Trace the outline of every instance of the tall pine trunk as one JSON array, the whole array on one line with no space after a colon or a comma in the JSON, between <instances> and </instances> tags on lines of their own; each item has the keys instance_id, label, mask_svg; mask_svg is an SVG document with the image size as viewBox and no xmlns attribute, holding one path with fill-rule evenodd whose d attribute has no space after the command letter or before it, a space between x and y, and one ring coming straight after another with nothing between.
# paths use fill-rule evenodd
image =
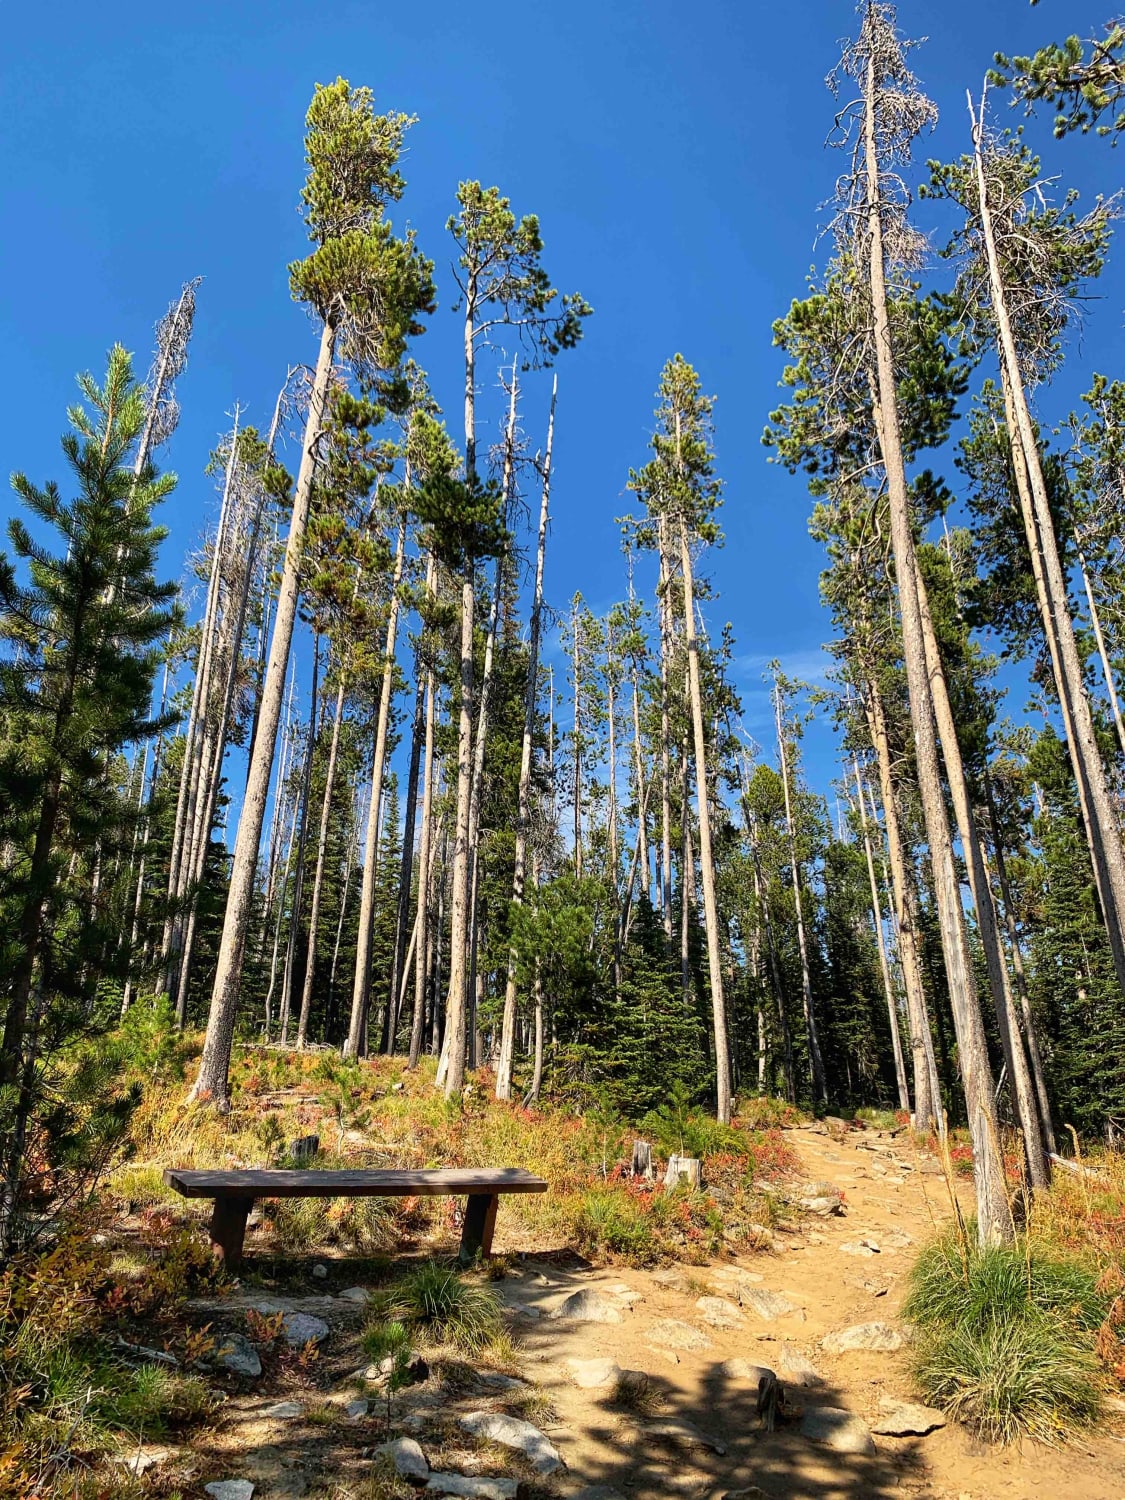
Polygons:
<instances>
[{"instance_id":1,"label":"tall pine trunk","mask_svg":"<svg viewBox=\"0 0 1125 1500\"><path fill-rule=\"evenodd\" d=\"M876 422L886 475L893 551L901 614L903 641L919 786L934 875L936 903L973 1151L979 1234L983 1245L1009 1237L1012 1231L987 1047L973 975L953 850L941 784L932 700L927 676L919 602L914 583L914 544L910 501L899 429L897 388L886 294L876 104L875 66L873 57L868 64L864 122L869 268L878 400Z\"/></svg>"},{"instance_id":2,"label":"tall pine trunk","mask_svg":"<svg viewBox=\"0 0 1125 1500\"><path fill-rule=\"evenodd\" d=\"M731 1070L722 966L722 952L712 839L708 773L699 662L699 649L695 618L693 567L685 520L680 520L680 545L689 690L693 734L701 868L713 1023L717 1116L721 1123L729 1124L731 1116Z\"/></svg>"},{"instance_id":3,"label":"tall pine trunk","mask_svg":"<svg viewBox=\"0 0 1125 1500\"><path fill-rule=\"evenodd\" d=\"M1038 1106L1011 996L1010 986L974 812L972 807L944 671L933 626L926 587L915 560L915 581L923 634L923 644L952 805L958 828L996 1015L997 1025L1024 1143L1026 1163L1032 1188L1042 1189L1048 1186L1049 1176L1041 1135Z\"/></svg>"},{"instance_id":4,"label":"tall pine trunk","mask_svg":"<svg viewBox=\"0 0 1125 1500\"><path fill-rule=\"evenodd\" d=\"M388 1007L384 1039L384 1051L389 1054L395 1053L397 1033L405 975L409 969L413 947L408 954L407 930L414 863L414 850L425 691L425 680L420 668L420 656L416 655L415 668L416 686L414 708L411 723L411 743L403 826L403 837L396 908L396 923L390 987L391 1002ZM416 931L411 934L410 943L416 945Z\"/></svg>"},{"instance_id":5,"label":"tall pine trunk","mask_svg":"<svg viewBox=\"0 0 1125 1500\"><path fill-rule=\"evenodd\" d=\"M1109 655L1084 553L1076 541L1076 552L1089 611L1091 626L1093 630L1120 748L1125 755L1125 727Z\"/></svg>"},{"instance_id":6,"label":"tall pine trunk","mask_svg":"<svg viewBox=\"0 0 1125 1500\"><path fill-rule=\"evenodd\" d=\"M887 1008L900 1109L910 1112L910 1099L900 1034L897 1001L889 964L883 923L882 906L876 874L870 833L866 811L866 800L858 759L853 756L853 770L857 791L861 830L869 879L872 917Z\"/></svg>"},{"instance_id":7,"label":"tall pine trunk","mask_svg":"<svg viewBox=\"0 0 1125 1500\"><path fill-rule=\"evenodd\" d=\"M238 426L236 421L225 474L221 506L208 577L208 587L200 634L173 827L168 886L168 911L165 919L162 951L164 969L162 987L170 996L178 980L183 915L182 906L190 857L191 833L194 823L210 710L210 681L221 589L224 552L231 505L232 483L236 460Z\"/></svg>"},{"instance_id":8,"label":"tall pine trunk","mask_svg":"<svg viewBox=\"0 0 1125 1500\"><path fill-rule=\"evenodd\" d=\"M279 1023L280 1040L283 1046L288 1044L296 955L299 939L306 859L313 759L315 751L319 685L320 637L318 631L314 636L309 728L300 789L300 812L298 824L297 849L292 915L287 945ZM310 926L308 945L310 953L313 948L313 934Z\"/></svg>"},{"instance_id":9,"label":"tall pine trunk","mask_svg":"<svg viewBox=\"0 0 1125 1500\"><path fill-rule=\"evenodd\" d=\"M1056 1146L1045 1074L1032 1012L1007 870L1006 858L1000 831L991 778L986 771L984 779L984 793L1000 891L1002 911L1009 942L1016 987L1023 1019L1028 1053L1039 1109L1043 1142L1048 1153L1055 1154Z\"/></svg>"},{"instance_id":10,"label":"tall pine trunk","mask_svg":"<svg viewBox=\"0 0 1125 1500\"><path fill-rule=\"evenodd\" d=\"M662 514L658 519L659 574L658 597L660 636L661 800L660 901L663 927L670 946L672 935L671 789L671 730L670 679L672 646L670 588L670 571L667 553L666 524Z\"/></svg>"},{"instance_id":11,"label":"tall pine trunk","mask_svg":"<svg viewBox=\"0 0 1125 1500\"><path fill-rule=\"evenodd\" d=\"M368 812L351 1013L348 1034L343 1051L344 1056L358 1057L366 1054L371 954L373 940L381 805L387 757L387 745L394 684L395 655L400 604L400 588L404 569L407 524L405 511L400 519L387 621L372 767L371 798Z\"/></svg>"},{"instance_id":12,"label":"tall pine trunk","mask_svg":"<svg viewBox=\"0 0 1125 1500\"><path fill-rule=\"evenodd\" d=\"M782 775L785 818L790 855L791 876L802 981L802 1000L815 1102L819 1104L827 1103L827 1086L816 1021L804 915L801 873L793 814L788 761L782 721L780 687L775 683L775 706L779 753Z\"/></svg>"},{"instance_id":13,"label":"tall pine trunk","mask_svg":"<svg viewBox=\"0 0 1125 1500\"><path fill-rule=\"evenodd\" d=\"M300 570L325 403L333 366L335 332L331 323L324 323L311 394L262 697L262 705L232 859L231 878L201 1064L190 1097L212 1100L222 1110L229 1110L229 1068L246 941L251 914L259 850L300 589Z\"/></svg>"},{"instance_id":14,"label":"tall pine trunk","mask_svg":"<svg viewBox=\"0 0 1125 1500\"><path fill-rule=\"evenodd\" d=\"M519 780L518 787L512 894L513 906L523 905L528 842L531 817L531 779L537 700L539 656L542 622L545 558L549 510L550 485L557 392L557 375L553 382L542 478L534 588L530 618ZM500 1049L496 1074L495 1098L505 1100L511 1097L515 1045L518 953L514 943L509 946Z\"/></svg>"},{"instance_id":15,"label":"tall pine trunk","mask_svg":"<svg viewBox=\"0 0 1125 1500\"><path fill-rule=\"evenodd\" d=\"M980 222L990 283L991 302L1007 402L1015 423L1009 422L1009 434L1018 475L1022 457L1031 503L1023 507L1028 549L1041 566L1041 578L1037 578L1043 624L1047 635L1075 774L1085 798L1084 812L1102 906L1119 985L1125 991L1125 851L1096 736L1071 614L1066 580L1061 561L1042 466L1007 305L1007 292L1000 270L981 145L982 122L973 117L973 130Z\"/></svg>"},{"instance_id":16,"label":"tall pine trunk","mask_svg":"<svg viewBox=\"0 0 1125 1500\"><path fill-rule=\"evenodd\" d=\"M894 780L882 698L873 677L864 684L864 706L878 770L899 953L910 1031L915 1127L944 1129L939 1085L923 977L918 933L914 918L915 908L913 871L903 837L899 805L899 793Z\"/></svg>"},{"instance_id":17,"label":"tall pine trunk","mask_svg":"<svg viewBox=\"0 0 1125 1500\"><path fill-rule=\"evenodd\" d=\"M418 874L418 936L415 959L414 1006L408 1062L410 1068L416 1067L422 1051L426 1013L426 990L432 941L431 933L433 844L433 791L434 773L435 675L431 666L426 673L425 732L422 804ZM432 578L434 565L431 559L428 575Z\"/></svg>"},{"instance_id":18,"label":"tall pine trunk","mask_svg":"<svg viewBox=\"0 0 1125 1500\"><path fill-rule=\"evenodd\" d=\"M337 690L321 808L310 910L309 931L305 967L302 984L296 1043L299 1050L307 1045L316 963L329 831L347 682L346 673L342 665Z\"/></svg>"},{"instance_id":19,"label":"tall pine trunk","mask_svg":"<svg viewBox=\"0 0 1125 1500\"><path fill-rule=\"evenodd\" d=\"M473 560L466 559L462 582L460 659L458 715L456 805L450 900L450 963L445 1034L439 1080L447 1097L460 1096L464 1085L467 1026L466 1004L467 1000L469 917L471 878L470 816L471 812L474 676L474 619L475 599Z\"/></svg>"}]
</instances>

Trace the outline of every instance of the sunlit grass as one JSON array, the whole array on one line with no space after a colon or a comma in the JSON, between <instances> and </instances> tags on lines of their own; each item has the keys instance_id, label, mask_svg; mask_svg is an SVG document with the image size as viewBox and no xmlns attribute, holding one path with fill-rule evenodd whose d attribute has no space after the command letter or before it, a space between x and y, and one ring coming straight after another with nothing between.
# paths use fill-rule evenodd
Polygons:
<instances>
[{"instance_id":1,"label":"sunlit grass","mask_svg":"<svg viewBox=\"0 0 1125 1500\"><path fill-rule=\"evenodd\" d=\"M988 1439L1008 1441L1024 1433L1054 1441L1094 1422L1102 1409L1105 1380L1096 1352L1097 1333L1112 1302L1096 1270L1072 1257L1061 1256L1023 1236L1012 1244L980 1248L972 1232L963 1239L951 1232L927 1246L914 1266L904 1313L919 1329L914 1372L927 1399Z\"/></svg>"}]
</instances>

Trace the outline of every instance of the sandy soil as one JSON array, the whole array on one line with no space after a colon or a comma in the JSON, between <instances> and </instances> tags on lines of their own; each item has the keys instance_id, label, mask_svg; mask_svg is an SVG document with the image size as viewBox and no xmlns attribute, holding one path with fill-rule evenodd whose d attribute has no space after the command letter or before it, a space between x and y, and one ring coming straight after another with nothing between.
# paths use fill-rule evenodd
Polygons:
<instances>
[{"instance_id":1,"label":"sandy soil","mask_svg":"<svg viewBox=\"0 0 1125 1500\"><path fill-rule=\"evenodd\" d=\"M531 1396L530 1416L554 1442L566 1467L534 1487L533 1494L589 1500L648 1500L681 1495L694 1499L865 1500L906 1496L948 1500L1056 1500L1125 1500L1125 1423L1059 1450L1031 1442L1005 1449L986 1446L951 1424L922 1437L858 1436L870 1451L839 1452L802 1433L802 1417L817 1407L841 1408L870 1427L882 1416L881 1398L912 1399L908 1351L829 1353L820 1341L835 1330L876 1321L897 1328L906 1272L919 1243L950 1215L945 1185L926 1160L901 1140L869 1130L831 1139L820 1128L790 1131L808 1181L828 1181L845 1193L846 1211L777 1232L773 1249L728 1265L655 1271L590 1267L569 1256L522 1256L516 1224L500 1214L496 1249L509 1255L512 1274L493 1284L509 1311L523 1375L549 1399L502 1390L466 1365L461 1385L430 1379L397 1398L394 1429L416 1433L434 1467L480 1473L480 1455L466 1450L457 1419L472 1408L519 1411L518 1401ZM240 1474L256 1481L255 1500L299 1500L362 1485L385 1429L376 1397L368 1416L354 1423L274 1419L267 1408L285 1394L306 1401L313 1392L269 1383L232 1391L207 1445L193 1444L194 1481ZM347 1400L347 1377L362 1360L358 1337L363 1311L319 1294L306 1306L332 1323L314 1384ZM567 1360L607 1359L648 1376L644 1411L614 1398L614 1385L581 1389ZM757 1377L724 1367L732 1359L775 1369L785 1385L788 1410L774 1432L764 1431L757 1417ZM617 1321L591 1322L551 1316L569 1295L585 1288L595 1293ZM768 1319L748 1305L758 1290L785 1297L792 1310ZM715 1328L697 1302L707 1296L725 1297L732 1326ZM670 1319L689 1348L662 1347L660 1325ZM803 1387L790 1372L801 1356L817 1371ZM492 1449L483 1473L507 1466L503 1449ZM347 1263L335 1262L331 1281L348 1276Z\"/></svg>"},{"instance_id":2,"label":"sandy soil","mask_svg":"<svg viewBox=\"0 0 1125 1500\"><path fill-rule=\"evenodd\" d=\"M796 1346L824 1376L822 1386L787 1389L793 1406L840 1406L871 1422L879 1418L881 1396L912 1398L907 1352L829 1354L818 1343L831 1330L876 1320L895 1324L913 1247L950 1214L943 1180L923 1173L914 1150L871 1132L853 1132L841 1143L804 1128L790 1133L809 1179L831 1181L846 1192L846 1215L811 1219L797 1232L778 1235L776 1250L739 1263L766 1287L787 1297L799 1311L767 1322L745 1307L743 1325L727 1331L707 1326L695 1304L704 1287L729 1296L729 1283L711 1270L683 1267L685 1283L676 1288L637 1270L567 1271L544 1267L549 1287L535 1283L532 1272L502 1286L506 1302L548 1313L571 1291L590 1285L623 1302L615 1289L626 1286L638 1294L618 1325L521 1318L527 1374L550 1392L559 1420L547 1429L569 1466L568 1490L601 1483L640 1500L684 1492L718 1496L754 1486L771 1498L925 1496L940 1500L990 1500L994 1497L1065 1497L1069 1500L1117 1500L1125 1495L1125 1439L1107 1433L1060 1450L1034 1443L1003 1449L983 1445L953 1425L919 1438L875 1437L875 1455L835 1452L799 1434L800 1420L783 1422L773 1434L759 1430L754 1386L723 1374L722 1363L735 1357L778 1369L784 1345ZM608 1356L624 1368L647 1372L666 1397L658 1418L683 1418L724 1446L725 1454L655 1441L636 1418L607 1401L605 1391L578 1389L563 1361ZM669 1355L654 1347L649 1336L654 1323L671 1317L704 1329L712 1347ZM880 1249L854 1255L841 1247L866 1240Z\"/></svg>"}]
</instances>

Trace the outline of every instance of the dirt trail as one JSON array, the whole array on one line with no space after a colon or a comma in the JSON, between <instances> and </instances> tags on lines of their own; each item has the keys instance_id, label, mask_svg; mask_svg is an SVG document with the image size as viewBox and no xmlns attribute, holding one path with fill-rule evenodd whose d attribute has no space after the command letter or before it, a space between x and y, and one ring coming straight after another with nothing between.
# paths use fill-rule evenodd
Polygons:
<instances>
[{"instance_id":1,"label":"dirt trail","mask_svg":"<svg viewBox=\"0 0 1125 1500\"><path fill-rule=\"evenodd\" d=\"M558 1418L546 1428L569 1467L563 1493L582 1494L585 1486L601 1486L638 1500L678 1494L719 1497L729 1492L778 1497L930 1496L937 1500L990 1500L994 1497L1051 1496L1079 1500L1121 1500L1125 1495L1125 1441L1108 1435L1055 1451L1033 1442L1003 1450L981 1444L952 1424L923 1437L875 1436L873 1452L838 1452L801 1434L800 1419L783 1422L773 1434L759 1429L754 1380L724 1372L724 1362L737 1359L774 1368L785 1381L784 1357L802 1353L824 1378L818 1385L786 1388L795 1407L842 1407L872 1426L883 1413L879 1397L912 1398L907 1351L830 1353L820 1347L822 1336L851 1325L881 1322L897 1326L906 1271L917 1244L950 1214L944 1186L910 1147L874 1132L852 1132L841 1142L804 1128L787 1135L799 1152L807 1179L831 1181L847 1195L845 1215L809 1218L796 1232L777 1234L775 1250L737 1263L752 1278L742 1284L782 1295L796 1310L768 1320L743 1303L741 1323L726 1329L710 1326L696 1301L709 1292L734 1301L737 1282L720 1268L682 1268L682 1276L638 1271L533 1269L530 1263L498 1289L517 1315L528 1375L549 1393ZM566 1360L607 1358L626 1370L644 1371L664 1396L660 1411L646 1418L627 1411L610 1399L611 1387L580 1389ZM550 1316L569 1294L588 1287L620 1312L620 1323L579 1322ZM708 1339L706 1348L663 1351L653 1339L665 1319L692 1326ZM691 1434L660 1435L651 1425L684 1421L725 1451L718 1453Z\"/></svg>"},{"instance_id":2,"label":"dirt trail","mask_svg":"<svg viewBox=\"0 0 1125 1500\"><path fill-rule=\"evenodd\" d=\"M933 1163L902 1140L868 1129L832 1139L819 1127L789 1131L807 1183L828 1183L844 1193L845 1213L811 1214L776 1234L773 1249L724 1265L647 1271L586 1266L570 1254L522 1256L518 1221L501 1211L496 1248L511 1255L511 1274L492 1284L508 1308L524 1379L535 1387L466 1363L457 1380L427 1379L396 1397L393 1431L416 1435L432 1468L472 1475L511 1469L505 1448L473 1452L460 1423L472 1411L520 1414L544 1430L566 1466L535 1483L534 1494L569 1500L768 1500L874 1500L905 1496L947 1500L1125 1500L1125 1439L1107 1432L1057 1451L1032 1442L1003 1450L977 1442L952 1424L915 1438L871 1434L886 1418L886 1402L914 1397L899 1315L908 1268L919 1244L950 1216L945 1186ZM237 1476L253 1480L255 1500L287 1500L363 1491L375 1447L386 1436L376 1390L353 1421L317 1419L313 1389L273 1379L234 1386L205 1447L194 1443L194 1480ZM287 1307L329 1320L314 1383L337 1408L354 1397L362 1307L334 1296L288 1297ZM774 1432L765 1431L757 1418L758 1365L778 1372L789 1408ZM821 1341L842 1329L884 1324L875 1348L834 1354ZM199 1303L199 1318L226 1317L262 1295L252 1287L215 1305ZM554 1315L576 1292L601 1322ZM843 1449L818 1440L806 1428L826 1421ZM526 1480L533 1477L527 1461L511 1460Z\"/></svg>"}]
</instances>

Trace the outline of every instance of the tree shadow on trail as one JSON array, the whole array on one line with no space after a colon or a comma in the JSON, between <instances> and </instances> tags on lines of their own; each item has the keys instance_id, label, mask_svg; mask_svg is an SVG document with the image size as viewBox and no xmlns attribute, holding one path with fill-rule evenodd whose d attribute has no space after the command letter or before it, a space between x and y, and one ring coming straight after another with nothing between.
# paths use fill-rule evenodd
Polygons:
<instances>
[{"instance_id":1,"label":"tree shadow on trail","mask_svg":"<svg viewBox=\"0 0 1125 1500\"><path fill-rule=\"evenodd\" d=\"M924 1484L930 1469L917 1440L877 1438L874 1452L841 1452L805 1436L801 1430L802 1414L814 1408L847 1409L863 1423L866 1419L842 1388L827 1380L807 1389L785 1384L785 1407L774 1431L765 1430L757 1413L757 1382L725 1373L721 1359L684 1355L674 1374L655 1371L660 1354L614 1348L614 1328L555 1320L545 1304L584 1284L580 1274L572 1279L555 1264L553 1285L541 1301L542 1318L521 1325L519 1336L529 1371L554 1399L562 1418L558 1445L569 1469L566 1494L582 1495L585 1487L602 1487L630 1500L660 1500L676 1494L716 1500L726 1495L785 1500L892 1500L902 1496L904 1481ZM626 1382L620 1396L610 1387L578 1392L565 1372L567 1356L587 1358L593 1354L644 1367L643 1398L638 1401ZM748 1361L774 1368L780 1345L770 1340L747 1339L744 1354ZM536 1371L537 1356L546 1362Z\"/></svg>"},{"instance_id":2,"label":"tree shadow on trail","mask_svg":"<svg viewBox=\"0 0 1125 1500\"><path fill-rule=\"evenodd\" d=\"M654 1374L649 1376L652 1385L665 1394L664 1405L651 1416L634 1416L608 1399L602 1403L606 1421L590 1420L582 1450L573 1452L571 1478L580 1485L603 1486L639 1500L680 1493L720 1500L724 1496L763 1496L778 1500L889 1500L902 1494L903 1478L925 1479L926 1467L918 1452L900 1448L869 1453L841 1453L801 1435L801 1413L812 1407L844 1407L846 1398L832 1385L788 1392L789 1413L771 1433L761 1427L757 1413L757 1391L750 1384L730 1379L716 1363L703 1372L695 1395ZM725 1452L660 1434L661 1424L687 1423L706 1438L714 1438Z\"/></svg>"}]
</instances>

